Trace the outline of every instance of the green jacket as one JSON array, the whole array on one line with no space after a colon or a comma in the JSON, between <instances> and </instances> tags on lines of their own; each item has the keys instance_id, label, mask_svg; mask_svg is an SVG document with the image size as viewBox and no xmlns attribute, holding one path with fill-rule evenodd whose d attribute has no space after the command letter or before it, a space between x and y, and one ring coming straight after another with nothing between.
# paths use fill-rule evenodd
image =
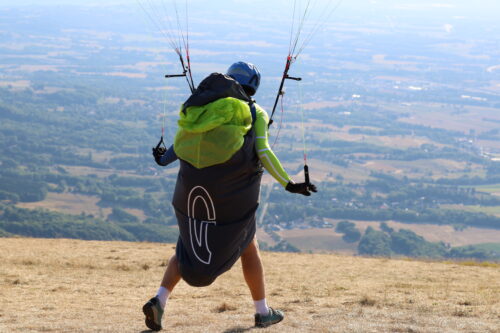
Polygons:
<instances>
[{"instance_id":1,"label":"green jacket","mask_svg":"<svg viewBox=\"0 0 500 333\"><path fill-rule=\"evenodd\" d=\"M219 99L211 103L201 106L192 106L187 108L184 112L180 112L180 118L178 122L178 130L174 142L174 149L177 156L183 160L188 162L195 167L199 169L223 163L229 160L242 146L244 142L244 137L252 127L252 116L248 104L244 101L230 97Z\"/></svg>"}]
</instances>

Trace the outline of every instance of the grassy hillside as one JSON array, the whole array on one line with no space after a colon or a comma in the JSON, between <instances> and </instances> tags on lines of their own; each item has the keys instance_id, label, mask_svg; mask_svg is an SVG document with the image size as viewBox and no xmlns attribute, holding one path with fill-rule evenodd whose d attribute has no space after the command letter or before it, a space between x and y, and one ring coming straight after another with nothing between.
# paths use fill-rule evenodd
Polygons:
<instances>
[{"instance_id":1,"label":"grassy hillside","mask_svg":"<svg viewBox=\"0 0 500 333\"><path fill-rule=\"evenodd\" d=\"M495 332L500 322L500 270L498 265L490 264L429 262L367 258L332 255L275 253L263 252L263 258L267 271L268 297L271 305L284 310L286 314L285 321L271 328L255 331L266 332ZM0 332L142 332L144 328L141 306L156 291L168 257L175 251L172 244L85 241L57 239L2 238L0 244ZM231 271L221 277L210 287L199 289L192 288L181 282L169 302L164 321L165 332L241 332L253 330L253 306L238 263Z\"/></svg>"}]
</instances>

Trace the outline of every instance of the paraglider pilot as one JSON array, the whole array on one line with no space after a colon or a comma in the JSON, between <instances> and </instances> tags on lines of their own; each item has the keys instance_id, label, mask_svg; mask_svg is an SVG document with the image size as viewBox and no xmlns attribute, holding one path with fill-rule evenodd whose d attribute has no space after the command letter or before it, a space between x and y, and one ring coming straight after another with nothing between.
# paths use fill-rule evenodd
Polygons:
<instances>
[{"instance_id":1,"label":"paraglider pilot","mask_svg":"<svg viewBox=\"0 0 500 333\"><path fill-rule=\"evenodd\" d=\"M181 278L190 285L199 287L210 285L217 277L230 269L240 257L245 278L255 305L255 326L264 327L280 322L284 317L283 313L268 306L266 301L264 272L255 235L256 231L256 219L263 166L287 191L308 196L317 189L311 183L296 183L292 181L271 149L268 142L268 114L251 99L259 87L261 76L256 67L250 63L240 62L231 65L226 74L214 73L204 79L182 107L174 144L168 149L156 147L153 151L155 161L164 167L179 158L180 166L172 202L178 222L180 233L176 247L176 253L170 259L157 295L147 302L143 307L147 327L153 330L161 330L161 320L169 295Z\"/></svg>"}]
</instances>

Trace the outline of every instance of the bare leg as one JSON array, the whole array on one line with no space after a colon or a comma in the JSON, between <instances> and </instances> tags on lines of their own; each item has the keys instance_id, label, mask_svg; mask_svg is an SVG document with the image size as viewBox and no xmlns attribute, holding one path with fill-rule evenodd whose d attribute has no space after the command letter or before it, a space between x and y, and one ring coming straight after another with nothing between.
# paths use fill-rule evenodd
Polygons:
<instances>
[{"instance_id":1,"label":"bare leg","mask_svg":"<svg viewBox=\"0 0 500 333\"><path fill-rule=\"evenodd\" d=\"M261 300L265 298L265 284L264 271L259 251L258 244L255 237L245 250L241 256L241 260L244 277L247 284L250 290L252 297L254 301Z\"/></svg>"},{"instance_id":2,"label":"bare leg","mask_svg":"<svg viewBox=\"0 0 500 333\"><path fill-rule=\"evenodd\" d=\"M180 272L178 266L178 262L176 258L175 253L170 259L162 281L161 286L167 289L171 292L174 288L181 278Z\"/></svg>"},{"instance_id":3,"label":"bare leg","mask_svg":"<svg viewBox=\"0 0 500 333\"><path fill-rule=\"evenodd\" d=\"M181 277L176 256L174 254L170 259L162 280L161 285L156 296L145 304L142 309L145 316L145 323L147 327L154 331L158 331L162 329L162 318L168 297L171 292L179 281Z\"/></svg>"}]
</instances>

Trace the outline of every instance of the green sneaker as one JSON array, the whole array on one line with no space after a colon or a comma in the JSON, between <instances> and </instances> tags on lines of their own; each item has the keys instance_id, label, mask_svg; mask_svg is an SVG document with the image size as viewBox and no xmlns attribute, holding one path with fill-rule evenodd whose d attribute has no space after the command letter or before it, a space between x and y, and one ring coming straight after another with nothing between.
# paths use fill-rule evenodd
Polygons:
<instances>
[{"instance_id":1,"label":"green sneaker","mask_svg":"<svg viewBox=\"0 0 500 333\"><path fill-rule=\"evenodd\" d=\"M158 331L162 330L161 321L164 311L161 307L159 299L156 297L152 297L143 307L143 312L146 316L145 321L146 326L150 329L154 331Z\"/></svg>"},{"instance_id":2,"label":"green sneaker","mask_svg":"<svg viewBox=\"0 0 500 333\"><path fill-rule=\"evenodd\" d=\"M269 309L269 313L267 315L263 315L256 313L255 316L255 326L260 327L265 327L278 323L284 319L284 315L282 311L278 310L274 310L274 309L270 307Z\"/></svg>"}]
</instances>

